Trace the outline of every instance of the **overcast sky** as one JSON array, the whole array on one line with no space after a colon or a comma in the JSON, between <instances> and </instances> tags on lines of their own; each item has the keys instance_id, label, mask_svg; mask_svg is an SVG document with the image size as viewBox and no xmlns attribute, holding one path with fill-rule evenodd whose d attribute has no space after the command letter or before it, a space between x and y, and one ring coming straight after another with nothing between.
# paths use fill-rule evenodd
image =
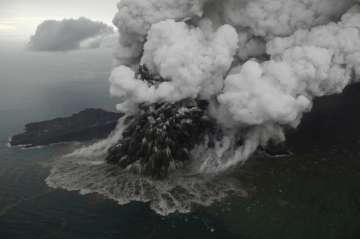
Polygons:
<instances>
[{"instance_id":1,"label":"overcast sky","mask_svg":"<svg viewBox=\"0 0 360 239\"><path fill-rule=\"evenodd\" d=\"M111 24L112 19L116 11L116 5L119 0L0 0L0 40L12 40L16 39L25 40L34 33L38 24L47 19L77 18L83 16L95 20L102 21L106 23Z\"/></svg>"}]
</instances>

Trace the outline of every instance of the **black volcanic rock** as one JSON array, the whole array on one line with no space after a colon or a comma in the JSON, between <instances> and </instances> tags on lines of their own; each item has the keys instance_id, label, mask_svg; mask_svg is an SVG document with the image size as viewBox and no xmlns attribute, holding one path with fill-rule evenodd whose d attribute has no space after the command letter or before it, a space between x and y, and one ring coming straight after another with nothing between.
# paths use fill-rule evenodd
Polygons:
<instances>
[{"instance_id":1,"label":"black volcanic rock","mask_svg":"<svg viewBox=\"0 0 360 239\"><path fill-rule=\"evenodd\" d=\"M13 136L10 141L10 146L23 146L28 147L43 146L57 143L77 141L80 142L89 140L106 138L109 134L116 127L118 119L123 116L120 113L108 112L101 109L87 109L69 117L61 118L40 122L27 124L25 127L25 132L21 134Z\"/></svg>"},{"instance_id":2,"label":"black volcanic rock","mask_svg":"<svg viewBox=\"0 0 360 239\"><path fill-rule=\"evenodd\" d=\"M147 105L140 105L140 112L128 119L128 123L120 141L110 149L106 161L110 163L116 164L124 168L139 162L141 173L159 179L164 178L167 174L171 163L175 168L178 164L189 160L189 152L204 139L205 133L209 132L212 127L212 123L206 114L207 102L193 99L187 99L174 103L158 103Z\"/></svg>"},{"instance_id":3,"label":"black volcanic rock","mask_svg":"<svg viewBox=\"0 0 360 239\"><path fill-rule=\"evenodd\" d=\"M211 131L213 124L206 113L208 105L207 101L188 98L174 103L161 102L150 104L139 104L139 111L134 115L127 118L127 124L120 141L109 149L106 161L126 169L130 165L135 165L140 166L140 172L145 175L158 179L165 178L171 166L176 167L190 158L190 151L203 140L205 134ZM168 80L150 72L146 65L141 65L138 70L137 77L145 82L150 86L157 87L161 83Z\"/></svg>"}]
</instances>

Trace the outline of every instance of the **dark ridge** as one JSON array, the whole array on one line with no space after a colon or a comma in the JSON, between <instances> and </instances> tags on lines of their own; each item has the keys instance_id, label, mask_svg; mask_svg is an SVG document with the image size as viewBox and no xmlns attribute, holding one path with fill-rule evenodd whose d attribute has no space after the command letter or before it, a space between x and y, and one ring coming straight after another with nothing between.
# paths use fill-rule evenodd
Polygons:
<instances>
[{"instance_id":1,"label":"dark ridge","mask_svg":"<svg viewBox=\"0 0 360 239\"><path fill-rule=\"evenodd\" d=\"M25 132L21 134L13 136L10 141L10 146L20 146L29 147L44 146L56 143L69 142L76 141L80 142L89 140L106 138L115 127L116 127L118 119L124 115L118 113L108 112L101 109L87 109L68 117L60 118L34 123L27 124L25 127Z\"/></svg>"},{"instance_id":2,"label":"dark ridge","mask_svg":"<svg viewBox=\"0 0 360 239\"><path fill-rule=\"evenodd\" d=\"M206 115L207 102L198 100L186 99L175 103L157 103L149 105L140 105L140 112L128 119L128 123L124 132L121 140L109 150L106 160L107 162L118 165L123 168L138 162L140 166L140 171L145 175L158 179L166 178L170 165L176 166L190 159L189 152L204 139L204 136L212 126L212 122Z\"/></svg>"}]
</instances>

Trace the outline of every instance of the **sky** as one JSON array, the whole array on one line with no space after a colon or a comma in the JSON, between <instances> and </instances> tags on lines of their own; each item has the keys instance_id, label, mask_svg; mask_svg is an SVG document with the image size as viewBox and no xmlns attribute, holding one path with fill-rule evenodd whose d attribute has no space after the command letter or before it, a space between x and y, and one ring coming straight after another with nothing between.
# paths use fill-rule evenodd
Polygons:
<instances>
[{"instance_id":1,"label":"sky","mask_svg":"<svg viewBox=\"0 0 360 239\"><path fill-rule=\"evenodd\" d=\"M119 0L37 0L0 0L0 40L6 40L10 41L17 40L27 40L35 31L38 24L45 20L50 19L59 20L65 18L77 18L83 16L93 20L101 21L111 25L112 19L116 12L116 5Z\"/></svg>"}]
</instances>

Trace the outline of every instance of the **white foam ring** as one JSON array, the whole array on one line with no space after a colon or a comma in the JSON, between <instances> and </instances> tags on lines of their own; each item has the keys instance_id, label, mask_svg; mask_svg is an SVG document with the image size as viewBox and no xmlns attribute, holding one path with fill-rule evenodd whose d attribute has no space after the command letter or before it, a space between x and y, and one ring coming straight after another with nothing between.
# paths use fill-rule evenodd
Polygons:
<instances>
[{"instance_id":1,"label":"white foam ring","mask_svg":"<svg viewBox=\"0 0 360 239\"><path fill-rule=\"evenodd\" d=\"M121 136L123 122L120 122L118 128L110 138L85 148L78 150L71 154L61 158L54 165L49 176L46 180L47 184L51 187L65 189L71 191L78 191L82 194L98 193L123 205L127 204L133 201L144 202L149 203L151 208L156 212L162 215L168 215L175 212L184 213L189 213L194 205L208 206L215 202L219 201L230 195L247 196L245 191L237 180L229 176L211 176L203 174L199 174L189 169L177 170L171 173L167 179L162 181L154 180L128 170L124 170L116 166L104 163L104 156L110 141L117 141Z\"/></svg>"}]
</instances>

